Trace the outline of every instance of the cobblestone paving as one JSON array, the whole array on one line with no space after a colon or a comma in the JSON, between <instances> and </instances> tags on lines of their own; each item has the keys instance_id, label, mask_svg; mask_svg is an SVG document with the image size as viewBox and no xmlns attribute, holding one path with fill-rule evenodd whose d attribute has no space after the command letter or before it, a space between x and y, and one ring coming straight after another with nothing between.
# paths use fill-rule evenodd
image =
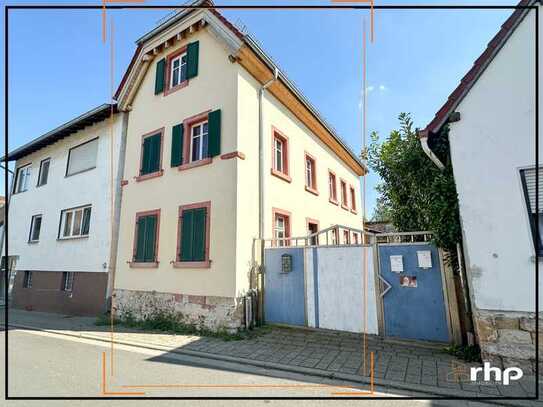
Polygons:
<instances>
[{"instance_id":1,"label":"cobblestone paving","mask_svg":"<svg viewBox=\"0 0 543 407\"><path fill-rule=\"evenodd\" d=\"M443 396L445 391L449 396L470 397L533 397L535 393L535 380L533 376L512 382L507 386L493 382L470 382L469 372L470 365L444 352L441 346L385 340L375 337L346 333L284 328L275 328L253 339L234 341L228 341L218 338L143 332L138 330L115 327L114 339L123 342L165 348L169 351L192 351L204 353L210 356L234 357L244 361L276 364L288 369L309 368L322 374L339 377L347 375L369 381L372 353L373 357L375 383L384 386L398 387L415 391L424 389L428 391L434 389L436 394ZM109 326L94 326L95 318L65 317L53 314L12 310L10 314L10 323L104 339L110 338Z\"/></svg>"}]
</instances>

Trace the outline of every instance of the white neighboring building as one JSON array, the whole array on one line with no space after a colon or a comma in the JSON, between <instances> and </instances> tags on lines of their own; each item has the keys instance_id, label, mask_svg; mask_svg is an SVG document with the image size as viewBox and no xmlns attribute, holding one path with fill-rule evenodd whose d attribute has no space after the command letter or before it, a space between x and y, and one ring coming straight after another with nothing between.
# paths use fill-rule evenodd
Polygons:
<instances>
[{"instance_id":1,"label":"white neighboring building","mask_svg":"<svg viewBox=\"0 0 543 407\"><path fill-rule=\"evenodd\" d=\"M541 108L536 112L536 60L535 39L536 8L528 9L517 9L505 23L432 121L421 134L422 142L429 141L449 122L450 128L449 138L451 157L458 195L463 236L463 247L476 333L484 359L495 365L514 365L529 371L535 368L536 265L542 268L543 196L543 148L539 147L539 235L536 231L535 178L536 113L541 118ZM519 5L539 7L537 2L524 0ZM539 69L540 82L543 75Z\"/></svg>"},{"instance_id":2,"label":"white neighboring building","mask_svg":"<svg viewBox=\"0 0 543 407\"><path fill-rule=\"evenodd\" d=\"M115 213L119 214L120 198L120 185L122 140L123 114L117 114L115 105L104 104L82 115L13 151L8 156L9 161L16 160L15 175L11 191L8 219L8 255L16 258L15 268L16 274L12 297L12 307L69 314L94 315L105 311L108 288L108 272L115 263L116 241Z\"/></svg>"}]
</instances>

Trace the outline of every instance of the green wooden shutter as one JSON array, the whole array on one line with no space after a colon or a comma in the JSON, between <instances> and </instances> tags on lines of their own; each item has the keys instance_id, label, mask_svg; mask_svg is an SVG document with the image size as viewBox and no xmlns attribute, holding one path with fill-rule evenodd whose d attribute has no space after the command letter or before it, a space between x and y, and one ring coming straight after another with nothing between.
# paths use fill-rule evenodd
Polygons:
<instances>
[{"instance_id":1,"label":"green wooden shutter","mask_svg":"<svg viewBox=\"0 0 543 407\"><path fill-rule=\"evenodd\" d=\"M199 48L199 42L188 43L187 50L187 78L189 79L198 76L198 70Z\"/></svg>"},{"instance_id":2,"label":"green wooden shutter","mask_svg":"<svg viewBox=\"0 0 543 407\"><path fill-rule=\"evenodd\" d=\"M206 230L206 208L198 208L194 209L193 220L193 251L192 255L193 261L205 261Z\"/></svg>"},{"instance_id":3,"label":"green wooden shutter","mask_svg":"<svg viewBox=\"0 0 543 407\"><path fill-rule=\"evenodd\" d=\"M192 261L193 245L193 241L192 237L193 233L193 222L194 218L192 210L186 210L182 212L182 225L181 242L181 246L180 261Z\"/></svg>"},{"instance_id":4,"label":"green wooden shutter","mask_svg":"<svg viewBox=\"0 0 543 407\"><path fill-rule=\"evenodd\" d=\"M164 88L165 70L165 58L163 58L157 62L156 67L155 88L155 94L159 94L163 92Z\"/></svg>"},{"instance_id":5,"label":"green wooden shutter","mask_svg":"<svg viewBox=\"0 0 543 407\"><path fill-rule=\"evenodd\" d=\"M174 167L178 166L182 164L183 142L183 124L180 124L173 126L172 131L171 157L171 166Z\"/></svg>"},{"instance_id":6,"label":"green wooden shutter","mask_svg":"<svg viewBox=\"0 0 543 407\"><path fill-rule=\"evenodd\" d=\"M136 237L136 245L135 262L143 262L144 260L145 243L146 231L146 217L140 217L137 222Z\"/></svg>"},{"instance_id":7,"label":"green wooden shutter","mask_svg":"<svg viewBox=\"0 0 543 407\"><path fill-rule=\"evenodd\" d=\"M209 157L220 155L221 149L221 109L210 112L208 116L208 138L209 136L208 153Z\"/></svg>"},{"instance_id":8,"label":"green wooden shutter","mask_svg":"<svg viewBox=\"0 0 543 407\"><path fill-rule=\"evenodd\" d=\"M151 141L150 137L148 137L144 139L144 140L142 148L143 149L142 156L142 160L141 164L140 175L142 175L150 173L151 147Z\"/></svg>"},{"instance_id":9,"label":"green wooden shutter","mask_svg":"<svg viewBox=\"0 0 543 407\"><path fill-rule=\"evenodd\" d=\"M149 262L153 262L156 260L155 257L156 235L157 217L154 215L150 216L147 216L145 232L145 242L144 257L144 261Z\"/></svg>"},{"instance_id":10,"label":"green wooden shutter","mask_svg":"<svg viewBox=\"0 0 543 407\"><path fill-rule=\"evenodd\" d=\"M150 155L149 172L151 173L156 172L160 170L160 166L161 144L161 134L157 134L150 137L149 136L151 149Z\"/></svg>"}]
</instances>

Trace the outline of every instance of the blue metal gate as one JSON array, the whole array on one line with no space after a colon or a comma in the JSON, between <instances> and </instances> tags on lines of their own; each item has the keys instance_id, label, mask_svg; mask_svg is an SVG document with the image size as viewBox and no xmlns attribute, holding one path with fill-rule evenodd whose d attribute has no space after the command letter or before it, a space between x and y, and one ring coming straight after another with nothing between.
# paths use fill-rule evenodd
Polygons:
<instances>
[{"instance_id":1,"label":"blue metal gate","mask_svg":"<svg viewBox=\"0 0 543 407\"><path fill-rule=\"evenodd\" d=\"M266 323L276 323L305 326L306 322L304 275L304 248L267 248L264 252L264 262L265 266L264 277L264 318ZM289 255L292 261L291 266L291 270L287 272L283 272L282 263L282 255Z\"/></svg>"},{"instance_id":2,"label":"blue metal gate","mask_svg":"<svg viewBox=\"0 0 543 407\"><path fill-rule=\"evenodd\" d=\"M391 244L379 245L379 261L380 277L387 287L382 291L385 335L393 337L445 342L449 342L450 337L443 286L442 273L438 251L435 246L425 243L414 243L412 244Z\"/></svg>"}]
</instances>

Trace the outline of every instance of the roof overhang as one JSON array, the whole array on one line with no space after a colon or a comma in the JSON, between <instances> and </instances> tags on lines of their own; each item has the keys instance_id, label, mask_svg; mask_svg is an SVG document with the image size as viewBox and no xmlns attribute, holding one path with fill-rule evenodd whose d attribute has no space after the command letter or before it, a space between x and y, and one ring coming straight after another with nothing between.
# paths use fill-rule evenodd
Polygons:
<instances>
[{"instance_id":1,"label":"roof overhang","mask_svg":"<svg viewBox=\"0 0 543 407\"><path fill-rule=\"evenodd\" d=\"M419 132L419 137L431 137L432 134L437 134L446 123L448 123L451 116L456 110L459 105L496 56L515 30L524 19L527 14L535 7L536 0L521 0L518 4L516 9L506 21L502 25L499 31L488 44L485 50L479 57L465 76L461 79L460 83L450 95L445 103L438 111L435 116L425 129Z\"/></svg>"},{"instance_id":2,"label":"roof overhang","mask_svg":"<svg viewBox=\"0 0 543 407\"><path fill-rule=\"evenodd\" d=\"M284 75L275 63L250 36L242 33L213 7L211 2L207 0L200 0L192 4L192 8L182 10L136 41L138 46L130 64L120 84L115 97L120 110L131 110L131 104L142 81L151 63L159 53L166 48L171 47L178 41L186 38L201 29L206 29L226 45L231 55L254 77L262 84L273 78L275 70L279 71L278 79L267 89L319 138L339 156L357 175L362 176L368 172L366 166L337 134L292 82Z\"/></svg>"},{"instance_id":3,"label":"roof overhang","mask_svg":"<svg viewBox=\"0 0 543 407\"><path fill-rule=\"evenodd\" d=\"M7 155L7 161L17 160L35 152L68 136L86 127L102 121L111 116L111 114L117 113L117 108L115 104L103 104L77 117L54 129L24 145L14 150ZM5 161L5 156L0 160Z\"/></svg>"}]
</instances>

